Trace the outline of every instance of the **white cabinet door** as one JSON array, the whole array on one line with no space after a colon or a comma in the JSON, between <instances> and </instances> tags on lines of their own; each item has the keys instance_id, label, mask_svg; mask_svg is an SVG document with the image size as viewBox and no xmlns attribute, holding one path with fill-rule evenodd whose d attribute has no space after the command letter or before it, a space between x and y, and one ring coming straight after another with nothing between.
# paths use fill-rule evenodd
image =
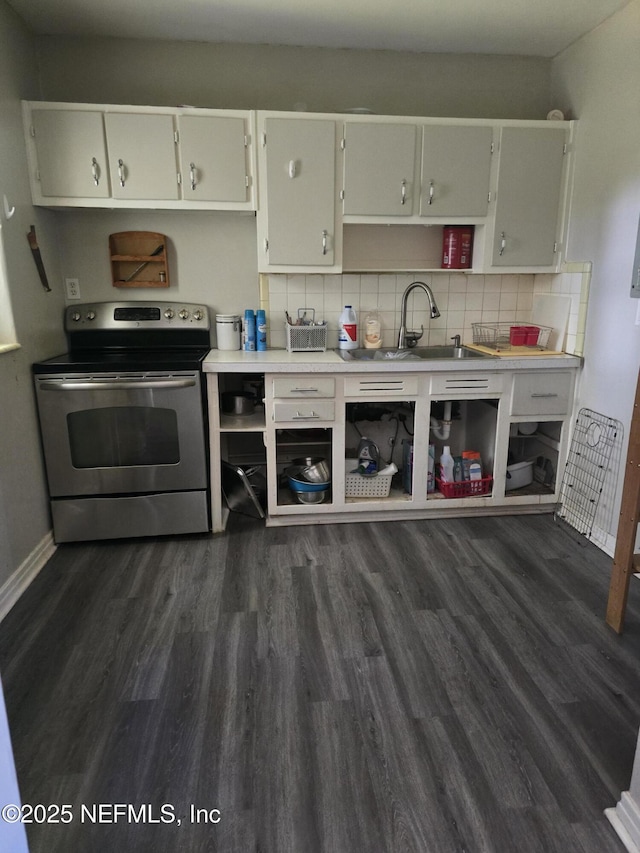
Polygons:
<instances>
[{"instance_id":1,"label":"white cabinet door","mask_svg":"<svg viewBox=\"0 0 640 853\"><path fill-rule=\"evenodd\" d=\"M420 216L486 216L488 208L488 198L490 182L493 131L492 127L448 125L428 125L423 127L420 207Z\"/></svg>"},{"instance_id":2,"label":"white cabinet door","mask_svg":"<svg viewBox=\"0 0 640 853\"><path fill-rule=\"evenodd\" d=\"M245 120L240 117L220 117L183 115L178 118L179 138L179 155L183 200L192 202L207 201L230 202L244 202L248 200L249 186L246 146L247 130Z\"/></svg>"},{"instance_id":3,"label":"white cabinet door","mask_svg":"<svg viewBox=\"0 0 640 853\"><path fill-rule=\"evenodd\" d=\"M174 200L179 198L173 117L169 114L114 113L105 113L105 122L113 197L119 199L152 200Z\"/></svg>"},{"instance_id":4,"label":"white cabinet door","mask_svg":"<svg viewBox=\"0 0 640 853\"><path fill-rule=\"evenodd\" d=\"M492 264L497 267L522 266L545 267L554 265L564 162L564 147L567 140L567 129L550 126L541 128L508 127L502 128L496 202L496 214L492 256Z\"/></svg>"},{"instance_id":5,"label":"white cabinet door","mask_svg":"<svg viewBox=\"0 0 640 853\"><path fill-rule=\"evenodd\" d=\"M414 177L416 141L416 126L410 124L364 123L346 122L345 127L344 215L368 215L411 216L413 211Z\"/></svg>"},{"instance_id":6,"label":"white cabinet door","mask_svg":"<svg viewBox=\"0 0 640 853\"><path fill-rule=\"evenodd\" d=\"M102 113L98 111L86 111L34 109L31 114L32 137L35 143L37 162L37 173L34 191L38 188L41 195L48 198L107 198L110 194L110 189Z\"/></svg>"},{"instance_id":7,"label":"white cabinet door","mask_svg":"<svg viewBox=\"0 0 640 853\"><path fill-rule=\"evenodd\" d=\"M267 236L265 245L259 248L260 255L268 254L267 268L279 265L304 268L312 266L329 267L334 264L335 234L335 163L336 153L335 122L330 120L287 119L274 117L265 119L266 193ZM264 215L264 197L258 215Z\"/></svg>"}]
</instances>

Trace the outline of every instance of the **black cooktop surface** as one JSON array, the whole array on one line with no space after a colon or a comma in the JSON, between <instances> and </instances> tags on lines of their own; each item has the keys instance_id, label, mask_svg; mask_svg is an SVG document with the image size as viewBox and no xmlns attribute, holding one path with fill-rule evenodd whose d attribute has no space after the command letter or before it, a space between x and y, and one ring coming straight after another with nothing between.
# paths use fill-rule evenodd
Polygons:
<instances>
[{"instance_id":1,"label":"black cooktop surface","mask_svg":"<svg viewBox=\"0 0 640 853\"><path fill-rule=\"evenodd\" d=\"M55 374L64 372L85 373L108 373L116 371L136 372L141 371L168 371L201 369L201 363L209 352L208 348L196 348L153 350L122 350L84 349L62 354L33 365L33 374Z\"/></svg>"}]
</instances>

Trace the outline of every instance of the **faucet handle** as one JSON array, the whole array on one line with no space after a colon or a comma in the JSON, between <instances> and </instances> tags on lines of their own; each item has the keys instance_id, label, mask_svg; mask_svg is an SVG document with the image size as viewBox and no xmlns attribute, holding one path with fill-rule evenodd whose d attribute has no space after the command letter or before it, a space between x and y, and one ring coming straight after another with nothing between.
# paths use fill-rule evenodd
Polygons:
<instances>
[{"instance_id":1,"label":"faucet handle","mask_svg":"<svg viewBox=\"0 0 640 853\"><path fill-rule=\"evenodd\" d=\"M421 324L420 332L414 331L407 331L405 337L407 347L411 348L416 346L417 342L422 338L424 333L424 328Z\"/></svg>"}]
</instances>

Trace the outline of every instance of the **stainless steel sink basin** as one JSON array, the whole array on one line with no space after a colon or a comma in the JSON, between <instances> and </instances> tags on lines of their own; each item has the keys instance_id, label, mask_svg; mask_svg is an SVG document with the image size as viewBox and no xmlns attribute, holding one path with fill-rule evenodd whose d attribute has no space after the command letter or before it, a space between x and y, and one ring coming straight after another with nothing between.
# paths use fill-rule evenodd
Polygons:
<instances>
[{"instance_id":1,"label":"stainless steel sink basin","mask_svg":"<svg viewBox=\"0 0 640 853\"><path fill-rule=\"evenodd\" d=\"M382 362L397 361L404 361L476 359L492 358L492 356L463 346L459 347L451 346L427 346L400 350L393 348L370 349L362 348L350 350L337 349L336 351L344 361L378 361Z\"/></svg>"}]
</instances>

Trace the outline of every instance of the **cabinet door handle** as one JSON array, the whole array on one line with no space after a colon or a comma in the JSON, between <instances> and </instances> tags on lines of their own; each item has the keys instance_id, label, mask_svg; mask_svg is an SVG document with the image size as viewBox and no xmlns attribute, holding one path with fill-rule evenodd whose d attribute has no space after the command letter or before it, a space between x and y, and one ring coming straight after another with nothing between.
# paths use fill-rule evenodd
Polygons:
<instances>
[{"instance_id":1,"label":"cabinet door handle","mask_svg":"<svg viewBox=\"0 0 640 853\"><path fill-rule=\"evenodd\" d=\"M319 388L315 387L310 387L306 388L295 388L291 389L292 393L304 393L317 392Z\"/></svg>"},{"instance_id":2,"label":"cabinet door handle","mask_svg":"<svg viewBox=\"0 0 640 853\"><path fill-rule=\"evenodd\" d=\"M92 163L91 167L94 185L97 187L99 186L99 182L100 174L98 163L95 157L92 158Z\"/></svg>"},{"instance_id":3,"label":"cabinet door handle","mask_svg":"<svg viewBox=\"0 0 640 853\"><path fill-rule=\"evenodd\" d=\"M319 419L320 416L312 410L309 415L303 415L297 410L295 416L291 419L294 420L301 419L305 420L310 419Z\"/></svg>"},{"instance_id":4,"label":"cabinet door handle","mask_svg":"<svg viewBox=\"0 0 640 853\"><path fill-rule=\"evenodd\" d=\"M430 180L429 185L429 190L428 205L432 205L434 198L434 182Z\"/></svg>"},{"instance_id":5,"label":"cabinet door handle","mask_svg":"<svg viewBox=\"0 0 640 853\"><path fill-rule=\"evenodd\" d=\"M532 393L531 396L533 398L554 398L558 397L558 393L550 393L552 392L546 393L541 392L539 393Z\"/></svg>"},{"instance_id":6,"label":"cabinet door handle","mask_svg":"<svg viewBox=\"0 0 640 853\"><path fill-rule=\"evenodd\" d=\"M120 186L123 188L125 187L125 169L124 164L122 159L118 159L118 173Z\"/></svg>"},{"instance_id":7,"label":"cabinet door handle","mask_svg":"<svg viewBox=\"0 0 640 853\"><path fill-rule=\"evenodd\" d=\"M192 162L190 165L190 178L191 188L194 192L196 188L197 178L197 172L195 164Z\"/></svg>"},{"instance_id":8,"label":"cabinet door handle","mask_svg":"<svg viewBox=\"0 0 640 853\"><path fill-rule=\"evenodd\" d=\"M327 230L323 230L322 233L322 254L325 255L327 254L328 246L328 234Z\"/></svg>"},{"instance_id":9,"label":"cabinet door handle","mask_svg":"<svg viewBox=\"0 0 640 853\"><path fill-rule=\"evenodd\" d=\"M288 166L288 174L290 179L294 179L297 174L297 165L295 160L290 160Z\"/></svg>"},{"instance_id":10,"label":"cabinet door handle","mask_svg":"<svg viewBox=\"0 0 640 853\"><path fill-rule=\"evenodd\" d=\"M403 179L401 183L401 205L405 205L406 201L406 187L407 183L406 179Z\"/></svg>"},{"instance_id":11,"label":"cabinet door handle","mask_svg":"<svg viewBox=\"0 0 640 853\"><path fill-rule=\"evenodd\" d=\"M502 256L506 247L506 236L505 231L501 232L501 239L500 246L499 255Z\"/></svg>"}]
</instances>

